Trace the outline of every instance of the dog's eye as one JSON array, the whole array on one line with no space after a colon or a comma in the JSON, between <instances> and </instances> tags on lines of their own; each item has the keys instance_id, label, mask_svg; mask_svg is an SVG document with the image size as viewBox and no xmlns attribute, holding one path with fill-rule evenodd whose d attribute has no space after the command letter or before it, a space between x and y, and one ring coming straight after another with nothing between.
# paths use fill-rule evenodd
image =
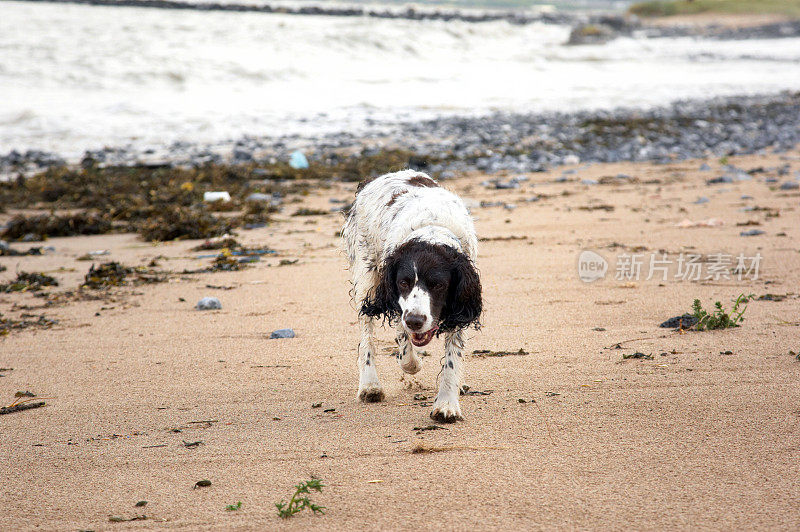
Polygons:
<instances>
[{"instance_id":1,"label":"dog's eye","mask_svg":"<svg viewBox=\"0 0 800 532\"><path fill-rule=\"evenodd\" d=\"M401 280L397 282L400 289L405 289L409 288L409 282L405 280Z\"/></svg>"}]
</instances>

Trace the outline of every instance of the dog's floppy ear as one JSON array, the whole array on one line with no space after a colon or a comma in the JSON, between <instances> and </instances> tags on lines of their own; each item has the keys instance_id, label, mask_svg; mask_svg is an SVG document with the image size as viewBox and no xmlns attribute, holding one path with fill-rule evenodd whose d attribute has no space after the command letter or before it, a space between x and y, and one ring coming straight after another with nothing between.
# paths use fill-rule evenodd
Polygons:
<instances>
[{"instance_id":1,"label":"dog's floppy ear","mask_svg":"<svg viewBox=\"0 0 800 532\"><path fill-rule=\"evenodd\" d=\"M439 330L452 331L472 325L476 328L480 327L480 317L482 310L482 292L479 274L471 260L462 253L457 253L451 274L452 279L447 301L442 313L442 322Z\"/></svg>"},{"instance_id":2,"label":"dog's floppy ear","mask_svg":"<svg viewBox=\"0 0 800 532\"><path fill-rule=\"evenodd\" d=\"M395 254L391 254L386 260L382 266L379 273L379 281L373 292L363 301L361 309L362 314L370 317L377 318L383 317L384 319L391 320L399 316L401 311L399 304L399 292L396 283L396 275L398 267L398 258Z\"/></svg>"}]
</instances>

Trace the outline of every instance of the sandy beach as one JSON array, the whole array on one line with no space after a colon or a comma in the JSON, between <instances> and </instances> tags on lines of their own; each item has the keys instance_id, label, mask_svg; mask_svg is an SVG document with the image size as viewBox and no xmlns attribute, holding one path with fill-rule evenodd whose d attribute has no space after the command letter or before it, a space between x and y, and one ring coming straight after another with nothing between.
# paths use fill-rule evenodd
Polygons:
<instances>
[{"instance_id":1,"label":"sandy beach","mask_svg":"<svg viewBox=\"0 0 800 532\"><path fill-rule=\"evenodd\" d=\"M236 232L246 246L276 250L241 271L179 274L209 266L213 252L191 252L198 240L148 244L132 234L68 237L12 247L53 246L44 256L1 257L0 283L13 279L18 271L47 272L60 282L40 298L29 292L0 294L4 318L43 314L58 324L12 331L0 341L0 401L8 406L18 391L31 391L47 406L0 416L0 530L233 529L591 529L796 529L800 524L800 444L800 362L790 352L800 351L800 259L799 190L780 188L800 170L800 152L732 157L726 162L748 173L750 180L706 184L725 172L718 160L577 165L531 174L517 189L497 190L477 173L441 182L469 202L481 238L479 262L486 304L482 330L472 332L466 349L525 353L502 356L470 355L466 367L465 421L432 429L429 417L443 342L430 343L421 373L404 378L393 357L393 332L381 330L379 372L388 398L380 404L357 403L356 314L348 295L349 277L337 234L342 215L289 216L298 207L331 211L330 198L352 201L356 183L336 182L285 198L288 206L266 227ZM708 255L719 253L762 257L758 274L696 281L675 279L674 262L667 278L645 279L651 256ZM110 252L94 260L142 267L155 260L168 282L76 292L92 262L75 260L96 249ZM700 332L658 328L662 321L689 311L695 297L708 309L720 300L728 310L739 294L753 294L740 328ZM291 496L294 483L319 477L326 487L312 499L327 508L324 515L301 514L281 521L273 503ZM587 284L578 277L578 256L593 249L610 263L606 278ZM642 256L641 278L616 270L626 254ZM223 309L201 312L193 307L204 296L218 297ZM272 330L292 327L295 339L268 339ZM239 511L224 510L241 500ZM764 234L740 236L753 228ZM192 488L206 478L211 486ZM0 214L3 224L15 213Z\"/></svg>"}]
</instances>

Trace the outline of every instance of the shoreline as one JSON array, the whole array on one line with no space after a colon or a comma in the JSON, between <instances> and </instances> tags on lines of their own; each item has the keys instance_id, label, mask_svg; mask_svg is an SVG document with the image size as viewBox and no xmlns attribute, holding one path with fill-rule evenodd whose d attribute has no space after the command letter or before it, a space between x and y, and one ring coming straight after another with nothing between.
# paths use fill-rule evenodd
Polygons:
<instances>
[{"instance_id":1,"label":"shoreline","mask_svg":"<svg viewBox=\"0 0 800 532\"><path fill-rule=\"evenodd\" d=\"M782 92L770 95L721 97L698 100L682 100L660 107L644 110L626 108L590 111L533 113L498 112L478 117L452 116L375 128L373 133L355 134L345 132L314 138L294 136L270 138L248 137L211 146L184 142L165 147L161 153L111 147L100 150L87 150L81 158L101 167L194 167L206 164L229 164L236 165L271 164L288 159L289 152L303 150L310 160L324 165L328 161L376 154L382 151L407 151L418 157L438 160L429 170L447 177L473 170L488 172L538 172L576 161L585 162L650 161L663 163L712 155L717 157L749 154L768 149L785 151L800 143L800 92ZM31 150L25 153L13 151L0 157L0 178L13 179L20 175L29 176L49 168L78 165L78 160L67 161L57 154Z\"/></svg>"}]
</instances>

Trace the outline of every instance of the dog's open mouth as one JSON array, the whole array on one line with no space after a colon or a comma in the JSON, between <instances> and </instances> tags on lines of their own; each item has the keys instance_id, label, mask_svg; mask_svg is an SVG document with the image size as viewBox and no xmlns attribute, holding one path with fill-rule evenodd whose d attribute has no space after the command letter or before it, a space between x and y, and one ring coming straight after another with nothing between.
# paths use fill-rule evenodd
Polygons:
<instances>
[{"instance_id":1,"label":"dog's open mouth","mask_svg":"<svg viewBox=\"0 0 800 532\"><path fill-rule=\"evenodd\" d=\"M429 331L420 334L414 333L411 334L411 341L413 345L417 347L421 347L427 345L432 339L438 327L433 327Z\"/></svg>"}]
</instances>

